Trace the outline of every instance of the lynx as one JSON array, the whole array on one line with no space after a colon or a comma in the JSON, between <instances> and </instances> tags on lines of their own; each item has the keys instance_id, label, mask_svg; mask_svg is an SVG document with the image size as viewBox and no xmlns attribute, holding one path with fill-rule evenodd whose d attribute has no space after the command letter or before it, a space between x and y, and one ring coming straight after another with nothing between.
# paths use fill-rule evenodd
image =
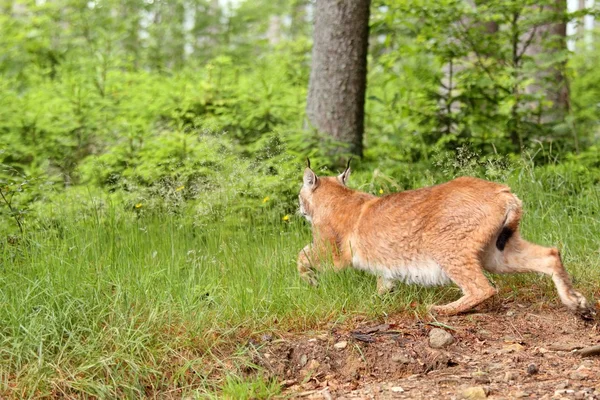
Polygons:
<instances>
[{"instance_id":1,"label":"lynx","mask_svg":"<svg viewBox=\"0 0 600 400\"><path fill-rule=\"evenodd\" d=\"M468 311L497 293L484 274L484 270L495 273L536 272L550 275L565 306L585 319L593 318L594 312L583 295L575 291L557 249L544 247L526 241L519 235L519 224L522 214L522 203L507 186L472 177L461 177L439 185L379 197L352 189L346 186L350 173L350 163L340 176L319 177L312 170L308 160L299 197L299 211L312 225L313 241L299 253L297 265L300 276L312 284L316 283L314 272L328 259L332 259L335 270L351 266L378 275L378 292L382 294L394 288L395 281L430 286L454 282L462 291L462 297L450 304L433 306L430 311L439 314L452 315Z\"/></svg>"}]
</instances>

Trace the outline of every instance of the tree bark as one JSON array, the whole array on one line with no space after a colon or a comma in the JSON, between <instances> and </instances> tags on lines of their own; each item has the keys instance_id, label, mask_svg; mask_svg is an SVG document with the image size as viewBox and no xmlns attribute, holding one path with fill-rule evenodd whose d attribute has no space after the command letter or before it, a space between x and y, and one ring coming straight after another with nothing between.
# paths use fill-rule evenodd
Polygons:
<instances>
[{"instance_id":1,"label":"tree bark","mask_svg":"<svg viewBox=\"0 0 600 400\"><path fill-rule=\"evenodd\" d=\"M368 39L368 27L370 0L354 0L350 1L332 0L317 0L315 5L314 40L312 55L312 64L310 77L306 111L309 123L315 128L330 135L336 140L348 145L351 153L362 157L364 124L364 109L366 85Z\"/></svg>"}]
</instances>

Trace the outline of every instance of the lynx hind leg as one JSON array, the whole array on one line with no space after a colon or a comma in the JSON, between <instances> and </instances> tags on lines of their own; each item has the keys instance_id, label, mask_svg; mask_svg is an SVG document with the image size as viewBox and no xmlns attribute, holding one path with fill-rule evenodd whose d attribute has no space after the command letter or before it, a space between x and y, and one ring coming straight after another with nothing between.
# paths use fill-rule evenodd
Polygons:
<instances>
[{"instance_id":1,"label":"lynx hind leg","mask_svg":"<svg viewBox=\"0 0 600 400\"><path fill-rule=\"evenodd\" d=\"M519 232L515 232L506 241L504 247L498 246L488 249L485 261L486 270L496 273L512 273L535 272L550 275L557 289L560 299L564 305L584 319L592 319L595 313L582 294L574 290L570 277L563 264L558 249L544 247L528 242L520 237Z\"/></svg>"},{"instance_id":2,"label":"lynx hind leg","mask_svg":"<svg viewBox=\"0 0 600 400\"><path fill-rule=\"evenodd\" d=\"M377 291L378 295L382 296L393 291L396 287L396 281L379 276L378 278L377 276Z\"/></svg>"},{"instance_id":3,"label":"lynx hind leg","mask_svg":"<svg viewBox=\"0 0 600 400\"><path fill-rule=\"evenodd\" d=\"M468 257L460 257L447 261L443 266L445 271L448 276L463 292L463 296L455 301L445 305L431 307L431 311L437 314L446 315L454 315L468 311L496 294L497 290L492 286L483 272L483 269L479 260L475 255Z\"/></svg>"}]
</instances>

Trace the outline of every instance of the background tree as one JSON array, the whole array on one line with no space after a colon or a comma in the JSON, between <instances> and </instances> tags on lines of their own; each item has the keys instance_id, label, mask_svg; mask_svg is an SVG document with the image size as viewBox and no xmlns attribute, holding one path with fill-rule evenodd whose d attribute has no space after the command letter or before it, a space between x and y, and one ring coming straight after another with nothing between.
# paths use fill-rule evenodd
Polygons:
<instances>
[{"instance_id":1,"label":"background tree","mask_svg":"<svg viewBox=\"0 0 600 400\"><path fill-rule=\"evenodd\" d=\"M537 83L528 88L528 92L534 93L542 90L546 102L545 106L546 110L542 113L542 122L550 123L564 120L569 110L569 95L568 82L566 74L566 62L568 58L567 49L566 27L567 15L567 0L555 0L551 2L539 5L540 22L534 26L532 32L534 36L531 45L527 50L527 54L538 62L540 66L536 76ZM541 67L543 65L548 68Z\"/></svg>"},{"instance_id":2,"label":"background tree","mask_svg":"<svg viewBox=\"0 0 600 400\"><path fill-rule=\"evenodd\" d=\"M370 0L358 0L349 2L317 0L314 12L314 38L311 69L306 111L309 123L315 128L330 135L338 141L348 146L350 152L361 156L363 151L364 111L366 84Z\"/></svg>"}]
</instances>

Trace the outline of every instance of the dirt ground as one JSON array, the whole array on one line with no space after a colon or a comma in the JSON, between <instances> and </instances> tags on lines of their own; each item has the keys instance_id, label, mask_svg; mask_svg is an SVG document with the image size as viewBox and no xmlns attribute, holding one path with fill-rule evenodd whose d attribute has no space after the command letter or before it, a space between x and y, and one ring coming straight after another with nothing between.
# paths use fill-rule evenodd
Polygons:
<instances>
[{"instance_id":1,"label":"dirt ground","mask_svg":"<svg viewBox=\"0 0 600 400\"><path fill-rule=\"evenodd\" d=\"M597 321L583 321L561 308L541 308L513 303L496 306L466 315L420 321L413 318L392 318L381 322L357 318L341 327L332 327L327 331L273 338L266 336L255 348L253 361L284 382L284 395L294 398L319 399L506 399L522 398L543 399L600 399L600 355L585 357L578 353L579 348L600 344L600 329ZM433 328L442 328L453 336L454 342L440 349L430 348L429 333Z\"/></svg>"}]
</instances>

